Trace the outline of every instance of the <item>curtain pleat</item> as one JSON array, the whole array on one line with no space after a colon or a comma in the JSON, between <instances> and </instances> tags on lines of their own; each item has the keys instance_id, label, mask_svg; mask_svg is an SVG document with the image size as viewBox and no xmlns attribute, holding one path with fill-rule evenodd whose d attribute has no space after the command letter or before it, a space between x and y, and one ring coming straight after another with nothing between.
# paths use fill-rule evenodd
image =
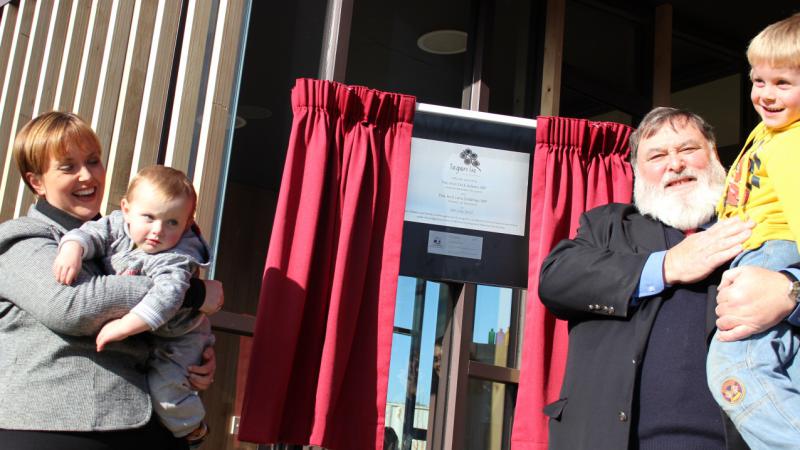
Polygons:
<instances>
[{"instance_id":1,"label":"curtain pleat","mask_svg":"<svg viewBox=\"0 0 800 450\"><path fill-rule=\"evenodd\" d=\"M293 123L275 219L264 272L239 435L241 440L264 443L312 444L336 450L382 449L384 416L400 252L415 101L412 97L326 81L299 79L292 93Z\"/></svg>"},{"instance_id":2,"label":"curtain pleat","mask_svg":"<svg viewBox=\"0 0 800 450\"><path fill-rule=\"evenodd\" d=\"M547 418L541 411L545 405L558 399L566 361L568 344L567 323L556 319L547 311L538 298L538 281L542 261L559 240L575 236L580 214L594 207L613 202L630 203L632 191L632 170L627 160L629 152L628 141L632 128L621 124L556 117L538 117L537 132L531 188L530 235L528 287L520 377L512 436L512 450L542 450L547 448Z\"/></svg>"}]
</instances>

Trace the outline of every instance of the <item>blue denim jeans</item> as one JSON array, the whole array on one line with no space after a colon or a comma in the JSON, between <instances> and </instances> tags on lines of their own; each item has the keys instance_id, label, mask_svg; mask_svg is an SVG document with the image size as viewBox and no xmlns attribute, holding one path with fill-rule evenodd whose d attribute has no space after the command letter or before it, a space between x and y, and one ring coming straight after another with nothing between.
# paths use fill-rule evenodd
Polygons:
<instances>
[{"instance_id":1,"label":"blue denim jeans","mask_svg":"<svg viewBox=\"0 0 800 450\"><path fill-rule=\"evenodd\" d=\"M721 342L714 338L711 343L707 361L708 384L714 398L731 419L752 450L800 449L800 366L795 359L800 347L800 340L788 323L783 322L764 332L736 342ZM734 259L731 266L757 266L775 270L783 268L800 260L795 241L773 240L763 244L760 248L742 253Z\"/></svg>"}]
</instances>

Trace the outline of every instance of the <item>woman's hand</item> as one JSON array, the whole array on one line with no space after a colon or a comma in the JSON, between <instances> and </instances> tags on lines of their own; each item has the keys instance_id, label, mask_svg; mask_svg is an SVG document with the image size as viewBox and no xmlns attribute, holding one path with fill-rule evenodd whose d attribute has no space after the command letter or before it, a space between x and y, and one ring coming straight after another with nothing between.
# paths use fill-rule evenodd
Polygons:
<instances>
[{"instance_id":1,"label":"woman's hand","mask_svg":"<svg viewBox=\"0 0 800 450\"><path fill-rule=\"evenodd\" d=\"M224 294L222 284L220 281L214 280L203 280L206 292L204 303L200 308L200 312L209 315L216 313L224 306Z\"/></svg>"},{"instance_id":2,"label":"woman's hand","mask_svg":"<svg viewBox=\"0 0 800 450\"><path fill-rule=\"evenodd\" d=\"M208 389L214 381L214 376L216 369L216 361L215 352L213 346L206 347L202 355L203 361L202 365L196 366L198 365L189 366L188 369L189 373L188 380L191 386L198 391L202 391Z\"/></svg>"}]
</instances>

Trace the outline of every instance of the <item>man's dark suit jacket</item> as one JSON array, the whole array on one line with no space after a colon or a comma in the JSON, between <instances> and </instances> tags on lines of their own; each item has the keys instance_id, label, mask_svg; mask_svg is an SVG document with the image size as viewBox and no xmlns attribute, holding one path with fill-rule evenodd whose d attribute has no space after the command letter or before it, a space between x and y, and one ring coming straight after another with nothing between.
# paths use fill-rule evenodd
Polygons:
<instances>
[{"instance_id":1,"label":"man's dark suit jacket","mask_svg":"<svg viewBox=\"0 0 800 450\"><path fill-rule=\"evenodd\" d=\"M657 312L662 301L660 296L650 297L635 308L628 308L631 298L637 288L644 265L650 253L667 249L663 224L641 215L633 205L611 204L591 210L581 216L577 238L560 242L545 260L541 271L539 295L546 307L558 318L569 321L569 350L565 375L559 400L545 407L544 411L550 418L549 436L551 449L564 450L623 450L628 448L638 368ZM709 340L714 330L716 297L716 281L708 290L706 314L706 332ZM726 434L728 449L748 449L726 417Z\"/></svg>"}]
</instances>

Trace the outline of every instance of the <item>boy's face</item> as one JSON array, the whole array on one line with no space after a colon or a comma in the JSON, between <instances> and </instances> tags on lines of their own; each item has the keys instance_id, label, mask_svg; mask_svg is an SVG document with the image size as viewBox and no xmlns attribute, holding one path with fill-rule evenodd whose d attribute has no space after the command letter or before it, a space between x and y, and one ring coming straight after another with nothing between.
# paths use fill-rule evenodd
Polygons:
<instances>
[{"instance_id":1,"label":"boy's face","mask_svg":"<svg viewBox=\"0 0 800 450\"><path fill-rule=\"evenodd\" d=\"M765 63L753 65L751 76L752 81L751 98L754 107L767 127L773 130L777 130L785 127L800 119L800 70L793 68L778 68Z\"/></svg>"},{"instance_id":2,"label":"boy's face","mask_svg":"<svg viewBox=\"0 0 800 450\"><path fill-rule=\"evenodd\" d=\"M188 224L191 205L190 200L184 196L168 199L156 191L148 181L142 181L130 195L131 199L122 199L121 206L132 239L137 247L147 253L152 254L171 249L178 243Z\"/></svg>"}]
</instances>

